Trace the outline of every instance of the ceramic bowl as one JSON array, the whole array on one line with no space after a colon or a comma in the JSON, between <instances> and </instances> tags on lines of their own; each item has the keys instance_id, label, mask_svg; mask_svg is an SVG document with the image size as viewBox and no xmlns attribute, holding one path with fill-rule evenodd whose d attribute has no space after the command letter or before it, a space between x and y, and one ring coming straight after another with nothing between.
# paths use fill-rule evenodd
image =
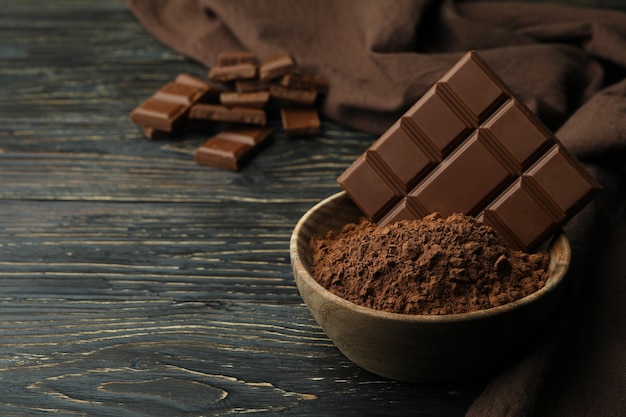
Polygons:
<instances>
[{"instance_id":1,"label":"ceramic bowl","mask_svg":"<svg viewBox=\"0 0 626 417\"><path fill-rule=\"evenodd\" d=\"M514 358L531 340L553 311L558 301L571 257L570 245L565 235L560 232L553 238L549 246L550 260L549 277L545 286L536 292L514 302L502 306L468 313L445 315L412 315L384 312L357 305L329 292L311 276L311 257L308 241L313 237L322 237L329 229L338 232L346 223L356 223L363 214L343 191L322 201L309 210L296 225L290 241L290 254L293 271L299 292L316 321L334 344L349 360L363 368L378 375L395 380L428 383L455 382L485 378Z\"/></svg>"}]
</instances>

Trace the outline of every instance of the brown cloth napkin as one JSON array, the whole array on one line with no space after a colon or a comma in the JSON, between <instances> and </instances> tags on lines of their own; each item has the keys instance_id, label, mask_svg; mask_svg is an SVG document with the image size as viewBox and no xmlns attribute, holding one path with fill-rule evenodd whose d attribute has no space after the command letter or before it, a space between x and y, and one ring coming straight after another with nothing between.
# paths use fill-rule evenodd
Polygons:
<instances>
[{"instance_id":1,"label":"brown cloth napkin","mask_svg":"<svg viewBox=\"0 0 626 417\"><path fill-rule=\"evenodd\" d=\"M626 252L626 200L624 196L626 156L626 14L615 11L539 4L410 0L128 0L132 11L146 28L161 42L211 68L219 51L250 49L261 59L280 52L292 52L301 68L326 77L331 87L322 107L324 116L352 128L381 134L468 50L476 49L522 100L550 127L564 144L580 158L603 185L605 190L565 227L573 248L570 285L552 325L526 355L493 379L469 410L467 416L626 416L626 265L622 254Z\"/></svg>"}]
</instances>

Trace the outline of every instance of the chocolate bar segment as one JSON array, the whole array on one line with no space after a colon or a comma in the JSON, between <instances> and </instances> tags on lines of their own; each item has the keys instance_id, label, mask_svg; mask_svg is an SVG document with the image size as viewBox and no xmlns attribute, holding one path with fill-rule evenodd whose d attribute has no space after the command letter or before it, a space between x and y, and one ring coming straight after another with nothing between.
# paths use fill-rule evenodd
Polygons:
<instances>
[{"instance_id":1,"label":"chocolate bar segment","mask_svg":"<svg viewBox=\"0 0 626 417\"><path fill-rule=\"evenodd\" d=\"M328 92L329 86L328 82L322 77L315 75L310 75L295 73L289 73L282 77L279 83L282 86L293 89L306 90L313 90L320 94L325 94Z\"/></svg>"},{"instance_id":2,"label":"chocolate bar segment","mask_svg":"<svg viewBox=\"0 0 626 417\"><path fill-rule=\"evenodd\" d=\"M266 91L259 91L255 92L244 93L232 92L224 92L220 94L220 100L221 104L230 107L239 107L262 108L269 102L270 97L270 93Z\"/></svg>"},{"instance_id":3,"label":"chocolate bar segment","mask_svg":"<svg viewBox=\"0 0 626 417\"><path fill-rule=\"evenodd\" d=\"M222 131L208 140L195 151L194 159L197 163L202 165L220 168L232 171L237 171L248 161L252 154L258 151L265 143L272 133L272 129L266 128L251 128L247 129L230 129Z\"/></svg>"},{"instance_id":4,"label":"chocolate bar segment","mask_svg":"<svg viewBox=\"0 0 626 417\"><path fill-rule=\"evenodd\" d=\"M217 59L217 66L223 67L224 66L230 66L242 64L251 64L256 65L256 57L252 52L243 50L241 51L224 51L219 53Z\"/></svg>"},{"instance_id":5,"label":"chocolate bar segment","mask_svg":"<svg viewBox=\"0 0 626 417\"><path fill-rule=\"evenodd\" d=\"M153 98L164 101L176 103L186 106L189 106L198 101L205 93L206 89L176 82L172 82L165 85L153 95Z\"/></svg>"},{"instance_id":6,"label":"chocolate bar segment","mask_svg":"<svg viewBox=\"0 0 626 417\"><path fill-rule=\"evenodd\" d=\"M174 82L182 84L197 87L197 88L207 90L213 90L219 92L223 91L223 87L187 73L181 73L176 76Z\"/></svg>"},{"instance_id":7,"label":"chocolate bar segment","mask_svg":"<svg viewBox=\"0 0 626 417\"><path fill-rule=\"evenodd\" d=\"M281 100L299 104L307 106L311 106L315 103L317 96L317 92L314 90L309 90L297 89L285 87L281 85L276 84L270 86L269 91L270 95L274 98Z\"/></svg>"},{"instance_id":8,"label":"chocolate bar segment","mask_svg":"<svg viewBox=\"0 0 626 417\"><path fill-rule=\"evenodd\" d=\"M210 69L208 76L209 80L217 82L225 82L243 79L251 79L255 77L257 73L257 69L254 64L246 63L223 66L216 66Z\"/></svg>"},{"instance_id":9,"label":"chocolate bar segment","mask_svg":"<svg viewBox=\"0 0 626 417\"><path fill-rule=\"evenodd\" d=\"M191 106L205 97L209 92L214 91L212 86L199 80L192 76L187 74L179 74L176 80L165 85L131 112L131 120L140 126L144 127L148 127L167 132L171 132L183 122Z\"/></svg>"},{"instance_id":10,"label":"chocolate bar segment","mask_svg":"<svg viewBox=\"0 0 626 417\"><path fill-rule=\"evenodd\" d=\"M266 80L267 81L262 81L258 79L249 79L247 80L239 80L235 81L235 90L240 93L246 93L262 91L268 91L272 81Z\"/></svg>"},{"instance_id":11,"label":"chocolate bar segment","mask_svg":"<svg viewBox=\"0 0 626 417\"><path fill-rule=\"evenodd\" d=\"M262 125L266 125L266 116L265 111L258 109L238 107L230 108L225 106L208 104L201 104L203 103L192 106L189 115L189 119L198 119L216 121L240 123L247 124Z\"/></svg>"},{"instance_id":12,"label":"chocolate bar segment","mask_svg":"<svg viewBox=\"0 0 626 417\"><path fill-rule=\"evenodd\" d=\"M188 107L182 104L150 97L146 100L138 107L131 112L131 120L135 123L141 126L149 126L163 131L170 132L174 130L182 121L183 116L187 113Z\"/></svg>"},{"instance_id":13,"label":"chocolate bar segment","mask_svg":"<svg viewBox=\"0 0 626 417\"><path fill-rule=\"evenodd\" d=\"M336 180L369 219L382 225L405 219L419 219L433 212L448 215L457 212L475 216L495 228L513 248L530 251L553 233L586 204L600 187L556 138L524 104L517 100L505 84L473 50L464 56Z\"/></svg>"},{"instance_id":14,"label":"chocolate bar segment","mask_svg":"<svg viewBox=\"0 0 626 417\"><path fill-rule=\"evenodd\" d=\"M321 124L317 110L314 108L303 108L295 107L293 108L281 108L281 117L283 129L288 137L314 136L320 133Z\"/></svg>"},{"instance_id":15,"label":"chocolate bar segment","mask_svg":"<svg viewBox=\"0 0 626 417\"><path fill-rule=\"evenodd\" d=\"M290 53L286 52L284 53L276 54L264 60L259 67L259 77L262 81L275 79L291 72L295 72L297 69L297 65L293 57Z\"/></svg>"},{"instance_id":16,"label":"chocolate bar segment","mask_svg":"<svg viewBox=\"0 0 626 417\"><path fill-rule=\"evenodd\" d=\"M187 73L181 73L175 78L175 82L181 84L192 86L205 91L204 95L199 99L202 101L215 101L219 98L219 94L223 92L224 88L217 84L204 80L200 78Z\"/></svg>"}]
</instances>

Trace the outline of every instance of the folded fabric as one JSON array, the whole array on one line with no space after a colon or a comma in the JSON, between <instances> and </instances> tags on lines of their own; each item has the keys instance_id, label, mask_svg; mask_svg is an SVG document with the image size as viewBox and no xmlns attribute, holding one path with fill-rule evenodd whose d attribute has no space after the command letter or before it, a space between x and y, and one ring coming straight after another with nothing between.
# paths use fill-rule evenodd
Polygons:
<instances>
[{"instance_id":1,"label":"folded fabric","mask_svg":"<svg viewBox=\"0 0 626 417\"><path fill-rule=\"evenodd\" d=\"M626 266L620 255L626 248L625 206L617 204L626 174L618 157L626 153L626 14L616 11L538 4L455 1L380 0L129 0L129 5L140 22L161 42L210 68L215 65L218 52L229 50L249 50L261 59L280 52L292 52L299 66L326 78L331 86L322 108L324 116L348 127L378 134L383 132L468 50L475 49L572 152L587 163L594 176L604 185L605 191L567 225L566 230L573 246L572 283L552 327L524 358L490 382L468 412L468 416L626 416L626 289ZM603 233L611 227L614 231L608 242Z\"/></svg>"}]
</instances>

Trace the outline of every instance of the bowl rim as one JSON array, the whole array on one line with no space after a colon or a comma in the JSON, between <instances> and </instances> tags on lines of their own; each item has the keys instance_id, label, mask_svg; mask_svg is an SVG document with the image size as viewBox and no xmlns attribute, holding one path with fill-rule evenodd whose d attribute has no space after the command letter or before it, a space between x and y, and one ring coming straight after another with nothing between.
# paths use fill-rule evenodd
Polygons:
<instances>
[{"instance_id":1,"label":"bowl rim","mask_svg":"<svg viewBox=\"0 0 626 417\"><path fill-rule=\"evenodd\" d=\"M397 313L374 309L351 302L333 293L327 289L316 280L302 262L298 242L308 220L321 208L340 199L346 198L347 194L344 190L323 199L310 208L299 220L294 227L290 240L290 255L292 267L295 275L297 271L303 271L307 274L299 274L296 279L302 279L327 301L334 303L361 314L387 320L421 323L454 322L460 322L495 317L528 305L560 287L567 273L571 260L571 248L566 235L562 230L557 231L550 241L549 247L559 244L563 248L565 261L563 265L555 265L553 273L542 288L526 296L509 303L494 307L462 313L435 315ZM552 268L552 259L549 267Z\"/></svg>"}]
</instances>

